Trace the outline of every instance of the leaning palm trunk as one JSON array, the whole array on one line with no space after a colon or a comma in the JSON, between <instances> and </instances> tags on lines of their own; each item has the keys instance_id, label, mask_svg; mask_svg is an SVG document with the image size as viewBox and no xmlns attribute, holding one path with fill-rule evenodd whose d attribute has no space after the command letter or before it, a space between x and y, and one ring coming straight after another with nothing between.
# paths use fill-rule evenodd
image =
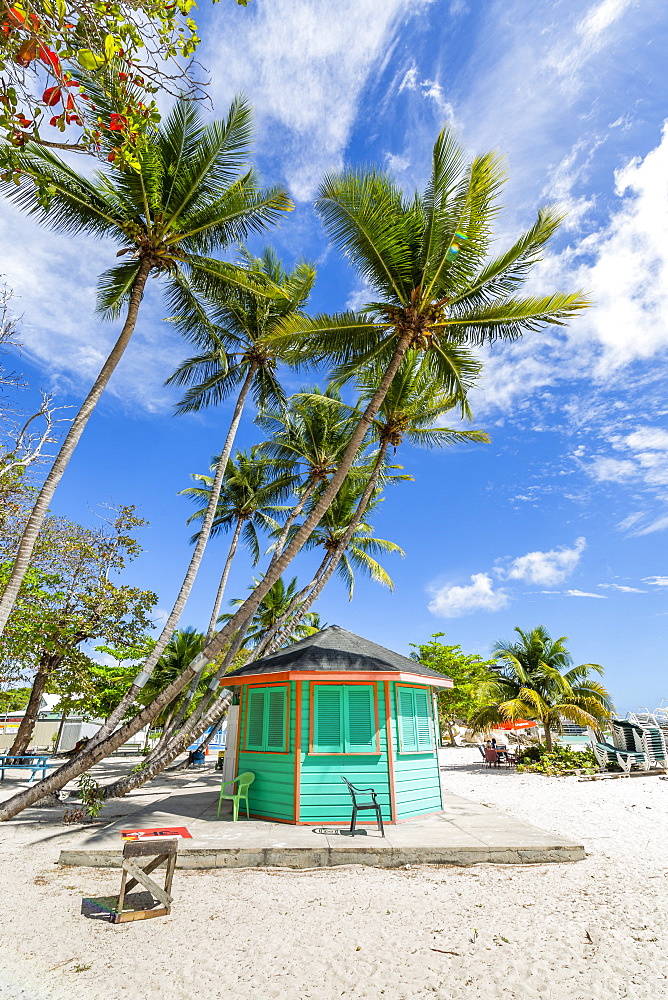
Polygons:
<instances>
[{"instance_id":1,"label":"leaning palm trunk","mask_svg":"<svg viewBox=\"0 0 668 1000\"><path fill-rule=\"evenodd\" d=\"M121 721L143 687L149 679L160 657L164 651L177 625L189 596L202 560L216 513L225 473L245 403L257 366L254 362L249 367L248 372L238 397L222 454L219 458L208 504L193 554L172 610L157 642L143 666L142 670L121 700L119 704L92 739L93 746L100 743L110 734Z\"/></svg>"},{"instance_id":2,"label":"leaning palm trunk","mask_svg":"<svg viewBox=\"0 0 668 1000\"><path fill-rule=\"evenodd\" d=\"M293 618L301 602L306 599L311 589L316 586L330 558L331 554L327 553L317 570L313 578L294 598L286 610L273 625L253 651L254 660L259 658L266 652L272 652L281 644L273 641L279 633L283 633L285 624L290 620L290 630L285 630L285 634L280 636L280 643L284 640L293 628ZM300 615L298 620L304 617Z\"/></svg>"},{"instance_id":3,"label":"leaning palm trunk","mask_svg":"<svg viewBox=\"0 0 668 1000\"><path fill-rule=\"evenodd\" d=\"M228 552L212 611L206 637L206 641L210 640L215 632L226 587L232 562L235 555L242 528L243 521L239 517Z\"/></svg>"},{"instance_id":4,"label":"leaning palm trunk","mask_svg":"<svg viewBox=\"0 0 668 1000\"><path fill-rule=\"evenodd\" d=\"M387 442L383 442L381 446L373 469L357 507L355 513L342 538L326 564L321 564L322 572L316 575L316 581L308 596L301 605L286 629L274 639L269 646L269 653L280 647L290 633L301 621L317 599L337 567L365 513L375 490L383 465L388 446Z\"/></svg>"},{"instance_id":5,"label":"leaning palm trunk","mask_svg":"<svg viewBox=\"0 0 668 1000\"><path fill-rule=\"evenodd\" d=\"M154 719L177 697L190 681L199 671L204 661L208 662L205 653L200 653L183 672L161 692L155 699L128 722L115 731L102 741L92 746L90 741L79 755L64 764L43 780L19 792L0 805L0 822L9 819L44 796L61 789L70 781L89 769L122 745Z\"/></svg>"},{"instance_id":6,"label":"leaning palm trunk","mask_svg":"<svg viewBox=\"0 0 668 1000\"><path fill-rule=\"evenodd\" d=\"M291 526L302 512L308 500L314 491L319 481L314 479L305 489L299 501L295 506L287 519L276 544L275 551L277 555L281 554L285 546Z\"/></svg>"},{"instance_id":7,"label":"leaning palm trunk","mask_svg":"<svg viewBox=\"0 0 668 1000\"><path fill-rule=\"evenodd\" d=\"M158 753L146 759L144 766L138 771L127 775L104 787L104 798L108 799L123 796L152 779L163 770L193 742L199 738L208 728L223 718L232 699L231 691L224 690L216 699L209 709L193 729L188 732L183 731L174 738Z\"/></svg>"},{"instance_id":8,"label":"leaning palm trunk","mask_svg":"<svg viewBox=\"0 0 668 1000\"><path fill-rule=\"evenodd\" d=\"M119 337L107 358L93 386L79 410L48 474L22 534L10 577L0 600L0 636L3 631L14 605L30 563L34 547L56 489L74 452L86 425L113 373L124 354L135 328L140 304L152 264L151 259L145 256L140 264L130 297L126 319Z\"/></svg>"},{"instance_id":9,"label":"leaning palm trunk","mask_svg":"<svg viewBox=\"0 0 668 1000\"><path fill-rule=\"evenodd\" d=\"M46 778L12 797L0 807L0 821L9 819L47 794L59 789L119 747L149 722L184 689L201 668L203 661L209 661L218 655L242 624L252 617L261 601L301 549L331 504L351 468L370 426L380 407L407 351L411 338L411 331L403 331L398 340L392 358L380 383L355 428L340 464L313 510L296 533L293 539L280 555L274 557L263 580L239 609L191 664L148 706L123 727L102 739L89 749L90 743L78 757ZM142 687L132 684L133 700Z\"/></svg>"}]
</instances>

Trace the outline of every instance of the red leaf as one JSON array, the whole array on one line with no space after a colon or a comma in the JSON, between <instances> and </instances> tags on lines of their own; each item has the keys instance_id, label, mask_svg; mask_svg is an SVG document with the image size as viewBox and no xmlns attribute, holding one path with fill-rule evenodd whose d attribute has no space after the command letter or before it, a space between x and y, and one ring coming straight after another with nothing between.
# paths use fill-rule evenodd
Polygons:
<instances>
[{"instance_id":1,"label":"red leaf","mask_svg":"<svg viewBox=\"0 0 668 1000\"><path fill-rule=\"evenodd\" d=\"M55 86L46 89L42 96L42 100L47 106L52 107L59 103L62 99L61 91L59 86Z\"/></svg>"},{"instance_id":2,"label":"red leaf","mask_svg":"<svg viewBox=\"0 0 668 1000\"><path fill-rule=\"evenodd\" d=\"M23 67L27 67L36 58L37 44L35 39L29 39L22 44L19 49L16 56L16 62Z\"/></svg>"}]
</instances>

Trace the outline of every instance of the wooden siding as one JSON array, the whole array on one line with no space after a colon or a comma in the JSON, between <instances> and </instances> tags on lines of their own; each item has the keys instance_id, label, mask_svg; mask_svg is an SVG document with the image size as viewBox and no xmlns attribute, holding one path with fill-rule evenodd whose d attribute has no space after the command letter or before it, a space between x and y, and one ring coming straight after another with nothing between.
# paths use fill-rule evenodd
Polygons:
<instances>
[{"instance_id":1,"label":"wooden siding","mask_svg":"<svg viewBox=\"0 0 668 1000\"><path fill-rule=\"evenodd\" d=\"M427 698L429 708L432 749L431 753L404 753L400 751L396 711L397 700L396 693L397 684L391 684L392 735L394 752L394 768L397 815L398 820L440 811L442 806L439 769L433 715L433 699Z\"/></svg>"},{"instance_id":2,"label":"wooden siding","mask_svg":"<svg viewBox=\"0 0 668 1000\"><path fill-rule=\"evenodd\" d=\"M380 750L378 754L310 754L306 745L302 745L300 773L300 800L299 821L303 823L349 823L352 810L352 802L346 787L341 779L342 774L353 784L360 787L372 787L377 791L384 821L391 821L391 813L387 750L385 735L385 703L384 686L381 682L377 686ZM302 697L302 734L308 733L310 728L309 710L311 703L310 682L304 682ZM358 813L358 821L363 822L376 821L372 811Z\"/></svg>"},{"instance_id":3,"label":"wooden siding","mask_svg":"<svg viewBox=\"0 0 668 1000\"><path fill-rule=\"evenodd\" d=\"M249 790L249 802L251 814L291 822L294 818L294 784L295 762L294 750L295 708L295 685L293 681L290 685L289 699L290 715L288 734L288 747L285 753L240 750L237 768L237 774L249 771L257 775ZM244 747L246 743L246 728L248 724L247 701L247 693L244 691L241 718L242 729L240 747Z\"/></svg>"}]
</instances>

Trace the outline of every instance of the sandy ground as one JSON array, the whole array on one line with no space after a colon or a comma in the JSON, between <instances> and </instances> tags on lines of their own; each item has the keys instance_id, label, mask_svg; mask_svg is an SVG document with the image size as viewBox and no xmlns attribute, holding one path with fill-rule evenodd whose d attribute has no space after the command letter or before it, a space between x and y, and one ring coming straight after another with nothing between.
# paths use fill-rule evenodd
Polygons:
<instances>
[{"instance_id":1,"label":"sandy ground","mask_svg":"<svg viewBox=\"0 0 668 1000\"><path fill-rule=\"evenodd\" d=\"M56 867L58 828L48 827L37 837L34 824L0 829L0 997L25 1000L133 1000L210 998L308 1000L372 998L379 1000L549 998L553 1000L668 999L668 855L665 845L668 822L668 783L655 777L589 782L479 768L474 750L444 751L446 788L586 844L588 859L572 864L528 866L425 867L394 871L358 867L303 872L256 870L178 871L174 881L175 903L171 917L115 926L82 916L82 897L117 892L118 873L112 870Z\"/></svg>"}]
</instances>

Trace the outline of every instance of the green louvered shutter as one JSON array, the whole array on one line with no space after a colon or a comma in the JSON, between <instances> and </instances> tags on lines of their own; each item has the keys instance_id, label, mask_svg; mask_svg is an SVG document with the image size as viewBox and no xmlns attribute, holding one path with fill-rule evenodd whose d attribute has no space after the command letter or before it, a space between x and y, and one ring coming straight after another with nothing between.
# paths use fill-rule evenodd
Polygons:
<instances>
[{"instance_id":1,"label":"green louvered shutter","mask_svg":"<svg viewBox=\"0 0 668 1000\"><path fill-rule=\"evenodd\" d=\"M264 749L264 727L265 705L265 689L250 689L248 692L248 707L246 737L246 749L253 750L260 750Z\"/></svg>"},{"instance_id":2,"label":"green louvered shutter","mask_svg":"<svg viewBox=\"0 0 668 1000\"><path fill-rule=\"evenodd\" d=\"M374 702L374 689L370 686L345 687L346 717L346 753L369 753L377 750Z\"/></svg>"},{"instance_id":3,"label":"green louvered shutter","mask_svg":"<svg viewBox=\"0 0 668 1000\"><path fill-rule=\"evenodd\" d=\"M287 693L286 688L271 688L267 690L266 731L265 748L270 751L281 752L286 751L286 715Z\"/></svg>"},{"instance_id":4,"label":"green louvered shutter","mask_svg":"<svg viewBox=\"0 0 668 1000\"><path fill-rule=\"evenodd\" d=\"M343 691L340 686L326 685L315 685L313 705L314 711L313 738L313 752L318 753L344 753L343 738Z\"/></svg>"},{"instance_id":5,"label":"green louvered shutter","mask_svg":"<svg viewBox=\"0 0 668 1000\"><path fill-rule=\"evenodd\" d=\"M414 706L413 688L397 687L398 715L398 724L400 747L400 752L405 753L416 752L418 748L418 739Z\"/></svg>"},{"instance_id":6,"label":"green louvered shutter","mask_svg":"<svg viewBox=\"0 0 668 1000\"><path fill-rule=\"evenodd\" d=\"M421 688L413 688L415 712L415 716L417 735L417 751L432 751L433 747L429 706L429 690Z\"/></svg>"}]
</instances>

